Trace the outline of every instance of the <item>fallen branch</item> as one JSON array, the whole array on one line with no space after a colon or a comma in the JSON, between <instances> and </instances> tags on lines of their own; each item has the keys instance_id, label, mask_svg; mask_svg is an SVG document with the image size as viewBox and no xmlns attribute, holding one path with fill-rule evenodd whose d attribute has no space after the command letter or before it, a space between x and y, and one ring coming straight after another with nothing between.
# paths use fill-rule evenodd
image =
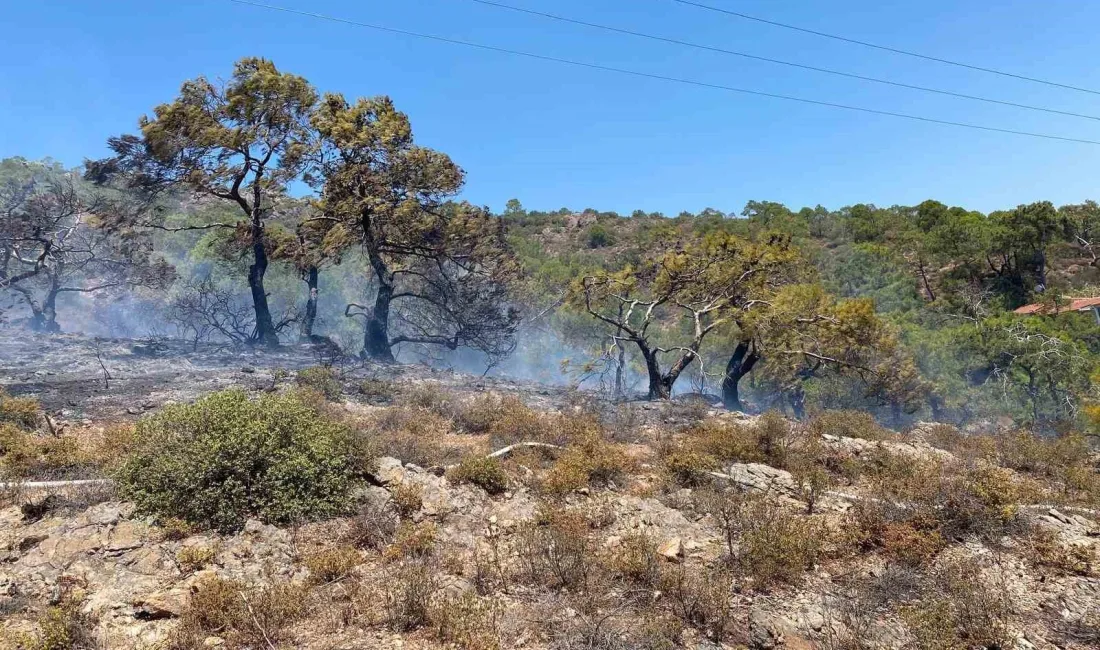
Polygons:
<instances>
[{"instance_id":1,"label":"fallen branch","mask_svg":"<svg viewBox=\"0 0 1100 650\"><path fill-rule=\"evenodd\" d=\"M561 451L567 448L549 443L533 442L520 442L505 447L491 453L486 456L487 459L504 457L510 454L514 451L521 448L543 448Z\"/></svg>"},{"instance_id":2,"label":"fallen branch","mask_svg":"<svg viewBox=\"0 0 1100 650\"><path fill-rule=\"evenodd\" d=\"M76 480L38 481L22 481L6 482L0 483L0 489L11 489L15 488L34 489L42 489L90 485L103 485L115 483L112 479L80 479Z\"/></svg>"}]
</instances>

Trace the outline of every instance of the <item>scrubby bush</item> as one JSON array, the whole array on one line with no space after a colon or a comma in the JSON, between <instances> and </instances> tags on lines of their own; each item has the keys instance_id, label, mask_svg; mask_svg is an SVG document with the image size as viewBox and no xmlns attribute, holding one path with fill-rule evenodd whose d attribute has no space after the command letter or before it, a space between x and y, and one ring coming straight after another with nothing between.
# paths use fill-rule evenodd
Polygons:
<instances>
[{"instance_id":1,"label":"scrubby bush","mask_svg":"<svg viewBox=\"0 0 1100 650\"><path fill-rule=\"evenodd\" d=\"M828 434L841 437L856 438L875 441L888 439L892 435L890 431L878 423L874 416L865 411L847 410L828 410L815 415L809 422L809 430L817 435Z\"/></svg>"},{"instance_id":2,"label":"scrubby bush","mask_svg":"<svg viewBox=\"0 0 1100 650\"><path fill-rule=\"evenodd\" d=\"M349 511L352 491L368 465L360 443L345 426L333 420L301 394L268 395L251 401L243 391L232 390L209 395L190 405L173 405L137 424L134 448L115 473L123 497L134 501L140 511L164 518L172 517L224 531L238 530L249 517L281 524L336 515Z\"/></svg>"},{"instance_id":3,"label":"scrubby bush","mask_svg":"<svg viewBox=\"0 0 1100 650\"><path fill-rule=\"evenodd\" d=\"M663 451L660 458L664 473L673 484L684 487L697 487L711 482L708 472L717 469L718 461L714 457L703 453L686 449L672 449Z\"/></svg>"},{"instance_id":4,"label":"scrubby bush","mask_svg":"<svg viewBox=\"0 0 1100 650\"><path fill-rule=\"evenodd\" d=\"M1013 638L1009 631L1011 604L1003 584L990 584L994 576L985 575L974 559L961 558L946 563L931 574L923 587L920 600L902 609L902 617L917 642L917 647L933 650L952 650L956 648L1007 648L1012 646Z\"/></svg>"},{"instance_id":5,"label":"scrubby bush","mask_svg":"<svg viewBox=\"0 0 1100 650\"><path fill-rule=\"evenodd\" d=\"M193 546L187 546L179 550L176 555L176 560L181 569L185 572L191 572L198 571L214 561L216 554L216 549L209 546L195 545Z\"/></svg>"},{"instance_id":6,"label":"scrubby bush","mask_svg":"<svg viewBox=\"0 0 1100 650\"><path fill-rule=\"evenodd\" d=\"M684 446L687 450L710 457L720 464L764 462L776 467L784 467L788 451L795 438L790 424L779 412L769 411L752 424L747 424L716 419L704 420L684 431Z\"/></svg>"},{"instance_id":7,"label":"scrubby bush","mask_svg":"<svg viewBox=\"0 0 1100 650\"><path fill-rule=\"evenodd\" d=\"M336 371L329 367L316 366L300 370L297 375L296 382L299 387L313 390L322 395L328 400L333 401L339 400L342 394L342 384Z\"/></svg>"},{"instance_id":8,"label":"scrubby bush","mask_svg":"<svg viewBox=\"0 0 1100 650\"><path fill-rule=\"evenodd\" d=\"M431 555L435 549L438 536L438 527L432 522L413 523L405 521L398 526L394 541L386 550L384 554L387 560L394 561L411 558L423 558Z\"/></svg>"},{"instance_id":9,"label":"scrubby bush","mask_svg":"<svg viewBox=\"0 0 1100 650\"><path fill-rule=\"evenodd\" d=\"M472 456L465 459L456 467L448 472L448 478L456 483L467 483L478 486L493 495L504 493L508 486L508 476L498 459L479 456Z\"/></svg>"},{"instance_id":10,"label":"scrubby bush","mask_svg":"<svg viewBox=\"0 0 1100 650\"><path fill-rule=\"evenodd\" d=\"M368 500L352 518L350 528L346 536L346 541L356 548L381 551L394 541L399 523L399 517L392 503L373 500Z\"/></svg>"},{"instance_id":11,"label":"scrubby bush","mask_svg":"<svg viewBox=\"0 0 1100 650\"><path fill-rule=\"evenodd\" d=\"M368 400L388 402L396 397L397 391L396 387L392 382L385 380L372 378L363 380L358 386L360 394L367 398Z\"/></svg>"},{"instance_id":12,"label":"scrubby bush","mask_svg":"<svg viewBox=\"0 0 1100 650\"><path fill-rule=\"evenodd\" d=\"M402 518L410 518L422 508L423 504L423 488L419 483L404 482L397 485L392 489L391 494L394 507L398 515Z\"/></svg>"},{"instance_id":13,"label":"scrubby bush","mask_svg":"<svg viewBox=\"0 0 1100 650\"><path fill-rule=\"evenodd\" d=\"M363 563L362 557L357 549L349 546L339 546L321 550L307 556L303 563L310 572L310 580L317 584L323 584L345 577L356 567Z\"/></svg>"},{"instance_id":14,"label":"scrubby bush","mask_svg":"<svg viewBox=\"0 0 1100 650\"><path fill-rule=\"evenodd\" d=\"M41 407L37 400L30 398L18 398L9 396L7 392L0 388L0 424L9 423L28 430L34 429L37 425Z\"/></svg>"},{"instance_id":15,"label":"scrubby bush","mask_svg":"<svg viewBox=\"0 0 1100 650\"><path fill-rule=\"evenodd\" d=\"M96 459L80 445L76 438L71 436L51 437L42 437L23 430L9 423L1 423L0 428L0 475L12 478L52 478L57 479L79 474L96 464Z\"/></svg>"},{"instance_id":16,"label":"scrubby bush","mask_svg":"<svg viewBox=\"0 0 1100 650\"><path fill-rule=\"evenodd\" d=\"M420 383L414 385L402 393L399 400L401 404L408 407L430 411L449 419L454 415L456 408L456 399L453 393L436 383Z\"/></svg>"},{"instance_id":17,"label":"scrubby bush","mask_svg":"<svg viewBox=\"0 0 1100 650\"><path fill-rule=\"evenodd\" d=\"M551 467L542 483L542 489L550 495L560 496L588 486L606 486L620 479L630 467L629 460L620 448L604 439L597 423L586 420L586 424L572 422L570 427L566 427L566 434L570 441L569 446Z\"/></svg>"},{"instance_id":18,"label":"scrubby bush","mask_svg":"<svg viewBox=\"0 0 1100 650\"><path fill-rule=\"evenodd\" d=\"M432 602L428 614L435 636L441 640L464 650L498 650L502 647L501 634L499 627L500 607L491 600L480 598L474 594L466 592L459 594L446 594Z\"/></svg>"},{"instance_id":19,"label":"scrubby bush","mask_svg":"<svg viewBox=\"0 0 1100 650\"><path fill-rule=\"evenodd\" d=\"M435 560L427 557L420 557L395 564L387 572L382 589L382 603L388 628L398 632L407 632L427 626L431 623L431 602L441 587L439 578L440 568Z\"/></svg>"},{"instance_id":20,"label":"scrubby bush","mask_svg":"<svg viewBox=\"0 0 1100 650\"><path fill-rule=\"evenodd\" d=\"M369 417L364 426L370 443L377 454L397 458L406 463L411 463L424 467L443 466L460 459L458 450L443 445L439 440L452 432L452 421L433 412L405 406L383 409Z\"/></svg>"},{"instance_id":21,"label":"scrubby bush","mask_svg":"<svg viewBox=\"0 0 1100 650\"><path fill-rule=\"evenodd\" d=\"M261 586L251 585L218 577L209 577L202 580L192 588L190 599L168 644L170 650L190 650L203 646L206 637L217 636L223 639L228 647L249 648L270 647L286 639L286 629L306 614L306 590L304 586L290 583L278 583Z\"/></svg>"},{"instance_id":22,"label":"scrubby bush","mask_svg":"<svg viewBox=\"0 0 1100 650\"><path fill-rule=\"evenodd\" d=\"M96 622L95 618L82 612L81 602L67 598L59 604L48 608L38 621L38 631L35 635L22 639L18 647L24 650L73 650L96 647L96 637L94 630Z\"/></svg>"},{"instance_id":23,"label":"scrubby bush","mask_svg":"<svg viewBox=\"0 0 1100 650\"><path fill-rule=\"evenodd\" d=\"M517 542L518 558L522 577L530 584L543 585L547 584L577 592L585 592L598 569L595 550L588 521L584 514L578 511L558 508L548 508L539 512L535 520L527 523L520 529Z\"/></svg>"}]
</instances>

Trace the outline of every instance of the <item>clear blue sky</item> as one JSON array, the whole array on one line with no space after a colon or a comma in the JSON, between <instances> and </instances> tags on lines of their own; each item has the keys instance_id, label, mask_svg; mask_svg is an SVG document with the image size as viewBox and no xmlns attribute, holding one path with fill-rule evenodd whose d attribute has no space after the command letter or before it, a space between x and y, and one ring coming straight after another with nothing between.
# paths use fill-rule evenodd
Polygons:
<instances>
[{"instance_id":1,"label":"clear blue sky","mask_svg":"<svg viewBox=\"0 0 1100 650\"><path fill-rule=\"evenodd\" d=\"M238 57L257 54L311 80L318 88L352 96L387 94L411 117L419 143L446 151L469 172L465 198L500 210L507 198L519 197L528 208L592 207L622 211L739 210L749 199L776 200L792 205L911 204L930 198L985 211L1045 198L1062 204L1097 197L1100 147L957 129L586 70L442 44L233 4L225 0L173 1L0 0L5 26L0 44L0 156L52 157L70 165L105 154L106 137L135 129L137 117L173 97L181 81L197 75L224 76ZM272 4L566 58L773 92L1002 127L1100 140L1100 122L1035 113L894 89L595 31L495 9L464 0L267 0ZM1100 90L1095 39L1100 3L1077 0L928 0L919 3L899 0L706 0L711 4L847 36ZM909 59L693 9L667 0L502 0L511 4L766 56L1100 116L1100 98Z\"/></svg>"}]
</instances>

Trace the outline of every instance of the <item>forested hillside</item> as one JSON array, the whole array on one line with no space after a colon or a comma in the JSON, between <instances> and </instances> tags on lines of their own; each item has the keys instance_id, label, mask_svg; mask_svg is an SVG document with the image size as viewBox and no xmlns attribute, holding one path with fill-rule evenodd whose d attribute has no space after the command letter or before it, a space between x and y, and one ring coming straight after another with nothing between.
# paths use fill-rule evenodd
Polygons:
<instances>
[{"instance_id":1,"label":"forested hillside","mask_svg":"<svg viewBox=\"0 0 1100 650\"><path fill-rule=\"evenodd\" d=\"M1095 296L1100 264L1093 243L1100 225L1100 206L1092 202L1058 207L1042 200L986 214L929 200L916 206L790 207L766 201L751 201L739 213L623 214L593 210L528 211L515 199L500 214L459 200L465 172L445 154L416 144L409 119L386 96L352 101L258 59L243 59L223 86L198 77L140 121L138 133L110 138L112 157L67 170L55 162L10 158L0 162L0 317L7 326L123 337L273 346L301 342L333 347L381 362L412 361L573 383L621 397L667 398L689 391L719 395L731 410L781 409L798 418L823 409L866 409L890 424L930 419L969 425L1004 419L1045 429L1090 428L1100 329L1091 312L1058 311L1070 298ZM1012 310L1037 301L1047 306L1036 315L1018 316Z\"/></svg>"}]
</instances>

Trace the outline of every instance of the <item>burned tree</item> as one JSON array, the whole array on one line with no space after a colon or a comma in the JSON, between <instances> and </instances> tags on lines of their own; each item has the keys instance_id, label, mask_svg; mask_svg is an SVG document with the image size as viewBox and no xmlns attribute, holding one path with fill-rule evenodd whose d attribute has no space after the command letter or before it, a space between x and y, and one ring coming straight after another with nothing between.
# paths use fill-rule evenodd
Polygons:
<instances>
[{"instance_id":1,"label":"burned tree","mask_svg":"<svg viewBox=\"0 0 1100 650\"><path fill-rule=\"evenodd\" d=\"M774 237L757 242L718 232L685 246L677 246L638 268L630 267L615 273L601 272L581 278L572 285L570 302L611 328L614 340L634 344L643 358L647 371L650 399L668 399L680 374L699 356L703 342L715 329L732 322L762 304L778 280L798 258L787 237ZM662 355L673 355L673 360L666 370L662 370ZM674 346L660 339L675 339L681 330L683 339Z\"/></svg>"},{"instance_id":2,"label":"burned tree","mask_svg":"<svg viewBox=\"0 0 1100 650\"><path fill-rule=\"evenodd\" d=\"M409 120L385 97L347 102L342 95L330 94L322 100L313 122L321 138L320 176L313 181L321 189L319 220L332 224L324 236L323 248L335 251L352 245L360 247L370 265L375 291L371 305L348 305L344 314L365 319L363 356L385 362L394 362L394 347L405 342L446 348L473 347L493 357L509 353L512 349L519 317L509 297L509 285L519 274L519 265L504 235L503 223L483 209L463 203L448 203L463 185L463 173L446 155L414 144Z\"/></svg>"},{"instance_id":3,"label":"burned tree","mask_svg":"<svg viewBox=\"0 0 1100 650\"><path fill-rule=\"evenodd\" d=\"M7 180L0 192L0 205L5 213L0 233L0 289L14 294L32 312L27 324L36 331L60 332L57 320L57 304L59 296L72 293L88 294L114 289L167 286L174 278L174 271L167 263L152 254L152 245L145 232L105 227L116 215L129 209L125 197L113 196L108 190L83 188L77 174L38 164L26 164L26 173Z\"/></svg>"},{"instance_id":4,"label":"burned tree","mask_svg":"<svg viewBox=\"0 0 1100 650\"><path fill-rule=\"evenodd\" d=\"M123 173L132 187L152 193L168 188L179 188L228 202L242 215L239 222L193 224L173 229L200 229L227 228L245 232L252 259L247 275L256 321L255 341L263 344L278 345L277 328L269 307L264 278L269 264L266 226L273 200L285 194L287 185L299 177L311 145L309 119L318 98L312 86L302 77L280 72L270 61L249 57L237 62L229 82L221 86L201 77L184 83L175 101L155 107L153 116L141 118L141 136L129 135L111 139L110 144L117 157L91 166L90 175L99 179Z\"/></svg>"}]
</instances>

